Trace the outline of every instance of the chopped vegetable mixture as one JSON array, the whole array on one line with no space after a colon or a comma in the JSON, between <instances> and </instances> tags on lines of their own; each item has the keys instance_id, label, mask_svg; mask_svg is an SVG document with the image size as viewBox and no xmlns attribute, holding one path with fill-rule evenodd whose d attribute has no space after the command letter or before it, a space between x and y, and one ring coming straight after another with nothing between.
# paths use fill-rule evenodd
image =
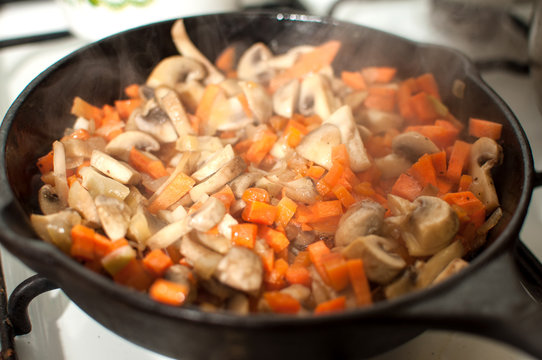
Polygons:
<instances>
[{"instance_id":1,"label":"chopped vegetable mixture","mask_svg":"<svg viewBox=\"0 0 542 360\"><path fill-rule=\"evenodd\" d=\"M467 266L468 257L484 245L488 231L498 222L502 213L490 171L502 161L501 125L488 119L470 118L466 127L442 103L437 82L431 72L399 80L396 68L381 65L341 71L330 67L342 44L334 39L317 46L302 45L276 55L263 43L256 43L244 51L229 46L212 62L204 57L188 37L182 21L175 22L171 35L180 54L165 58L152 70L145 83L126 86L124 98L99 107L75 95L71 112L75 119L73 125L37 163L43 183L38 195L42 213L30 216L37 234L89 268L125 286L147 293L153 300L174 306L193 304L210 311L225 310L240 313L320 314L364 306L433 285Z\"/></svg>"}]
</instances>

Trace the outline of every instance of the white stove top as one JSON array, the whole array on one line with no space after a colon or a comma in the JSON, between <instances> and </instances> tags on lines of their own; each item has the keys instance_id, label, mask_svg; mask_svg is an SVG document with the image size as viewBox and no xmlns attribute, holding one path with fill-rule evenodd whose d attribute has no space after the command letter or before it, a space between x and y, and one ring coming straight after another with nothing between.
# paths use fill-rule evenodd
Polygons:
<instances>
[{"instance_id":1,"label":"white stove top","mask_svg":"<svg viewBox=\"0 0 542 360\"><path fill-rule=\"evenodd\" d=\"M137 346L117 336L97 323L83 312L60 291L57 290L41 295L30 304L29 313L33 327L30 334L17 337L15 342L19 360L50 359L88 360L101 359L136 359L163 360L168 358ZM335 15L338 19L350 21L387 31L418 41L452 46L475 58L494 57L510 51L521 59L525 54L525 44L522 39L508 33L503 28L495 27L495 37L480 43L469 41L459 34L453 34L435 26L431 19L431 9L429 0L347 1L336 9ZM468 359L533 359L520 351L490 340L454 332L428 331L419 337L388 353L374 358L380 360L403 359L407 360ZM54 62L88 42L75 37L41 43L8 48L0 51L0 120L21 90L39 73ZM537 168L541 168L542 162L542 114L538 111L532 82L529 77L500 71L494 71L483 75L485 79L509 105L523 125L530 140ZM0 6L0 40L16 36L66 29L66 20L53 1L26 1L8 5ZM542 191L536 190L534 195L521 237L535 255L542 259L542 244L537 235L542 225ZM2 251L2 259L8 292L34 273L6 251ZM333 0L302 0L303 4L314 14L325 14Z\"/></svg>"}]
</instances>

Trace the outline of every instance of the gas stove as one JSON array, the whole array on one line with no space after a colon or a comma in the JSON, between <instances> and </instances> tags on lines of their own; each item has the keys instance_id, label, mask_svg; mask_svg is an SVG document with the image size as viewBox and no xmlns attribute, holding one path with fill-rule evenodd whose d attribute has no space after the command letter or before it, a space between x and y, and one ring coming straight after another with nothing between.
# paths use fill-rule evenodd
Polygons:
<instances>
[{"instance_id":1,"label":"gas stove","mask_svg":"<svg viewBox=\"0 0 542 360\"><path fill-rule=\"evenodd\" d=\"M344 1L324 0L299 0L298 4L302 5L308 12L319 15L331 14L337 19L356 23L393 33L412 40L448 46L458 49L470 57L481 67L484 80L504 99L520 121L530 141L537 169L542 167L542 115L537 107L532 80L525 71L527 42L524 30L517 23L528 22L529 3L520 2L514 8L513 22L509 16L501 17L500 9L491 9L494 18L487 19L487 12L475 12L460 18L453 12L461 1L451 0L452 11L444 1L416 0ZM59 290L54 290L36 297L29 306L29 314L32 324L32 332L15 338L16 358L23 360L46 359L134 359L163 360L168 358L132 344L103 327L83 312ZM48 33L61 34L55 39L0 48L0 120L23 88L39 73L62 57L87 44L88 40L67 35L68 24L57 3L50 1L20 1L0 6L0 41L16 37ZM496 359L533 359L521 351L485 338L454 332L429 330L413 340L389 352L374 358L379 360L400 359ZM538 233L542 226L542 191L535 190L526 220L520 236L532 253L542 260L542 242L538 241ZM15 287L34 273L2 248L2 265L8 296ZM251 6L261 5L258 1L252 0Z\"/></svg>"}]
</instances>

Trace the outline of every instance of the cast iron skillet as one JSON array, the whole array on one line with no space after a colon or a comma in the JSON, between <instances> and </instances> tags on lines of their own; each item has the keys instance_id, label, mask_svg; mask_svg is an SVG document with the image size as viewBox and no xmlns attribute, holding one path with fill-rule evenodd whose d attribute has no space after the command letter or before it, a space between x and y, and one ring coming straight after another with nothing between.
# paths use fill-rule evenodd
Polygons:
<instances>
[{"instance_id":1,"label":"cast iron skillet","mask_svg":"<svg viewBox=\"0 0 542 360\"><path fill-rule=\"evenodd\" d=\"M499 224L490 234L488 246L474 259L468 269L440 285L390 301L336 315L298 318L265 315L240 317L224 313L205 313L189 307L175 308L153 302L147 296L117 285L85 268L50 245L37 239L28 222L28 213L35 211L38 180L35 160L49 150L52 143L74 119L68 115L73 97L77 95L95 104L110 103L121 96L121 89L127 84L143 81L151 68L163 57L176 53L170 37L171 20L122 33L86 47L61 60L36 78L21 94L9 110L0 129L1 153L0 239L3 245L31 268L57 284L79 306L97 321L118 334L144 347L174 357L208 359L277 358L361 358L381 353L409 340L428 328L459 330L479 334L509 343L542 358L542 309L521 286L513 254L530 199L535 177L530 149L523 130L507 106L481 79L471 63L461 54L446 48L419 44L368 28L319 17L282 13L235 13L186 18L188 33L196 44L211 60L232 41L243 47L258 41L266 42L276 54L298 44L318 44L327 39L340 39L343 45L333 67L351 70L370 65L389 65L398 67L400 77L417 75L428 71L436 74L443 99L458 118L464 121L470 116L489 119L503 124L504 162L494 175L504 214ZM451 95L452 83L458 79L466 83L465 98L460 100Z\"/></svg>"}]
</instances>

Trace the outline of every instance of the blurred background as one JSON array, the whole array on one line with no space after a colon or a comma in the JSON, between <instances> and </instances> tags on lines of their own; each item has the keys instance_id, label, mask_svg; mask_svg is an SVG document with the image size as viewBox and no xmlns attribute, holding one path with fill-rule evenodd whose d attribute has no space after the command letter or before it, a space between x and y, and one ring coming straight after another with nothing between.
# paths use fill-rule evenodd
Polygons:
<instances>
[{"instance_id":1,"label":"blurred background","mask_svg":"<svg viewBox=\"0 0 542 360\"><path fill-rule=\"evenodd\" d=\"M541 81L534 76L533 65L537 65L529 50L529 41L538 43L540 39L532 39L534 10L537 1L530 0L284 0L0 0L0 120L25 86L39 73L58 60L86 44L127 28L166 19L202 14L264 8L324 15L390 32L415 41L450 46L466 54L476 63L484 79L507 103L520 121L530 140L537 169L542 168L542 122L536 90ZM110 332L85 314L59 290L41 295L31 303L29 311L33 326L31 333L14 338L15 350L10 359L32 360L37 359L168 359L132 344ZM464 359L532 359L519 350L483 338L452 332L428 331L416 339L375 359ZM542 192L536 190L520 237L538 258L542 258L542 247L538 235L542 226ZM7 294L33 273L6 251L1 251L2 266Z\"/></svg>"}]
</instances>

